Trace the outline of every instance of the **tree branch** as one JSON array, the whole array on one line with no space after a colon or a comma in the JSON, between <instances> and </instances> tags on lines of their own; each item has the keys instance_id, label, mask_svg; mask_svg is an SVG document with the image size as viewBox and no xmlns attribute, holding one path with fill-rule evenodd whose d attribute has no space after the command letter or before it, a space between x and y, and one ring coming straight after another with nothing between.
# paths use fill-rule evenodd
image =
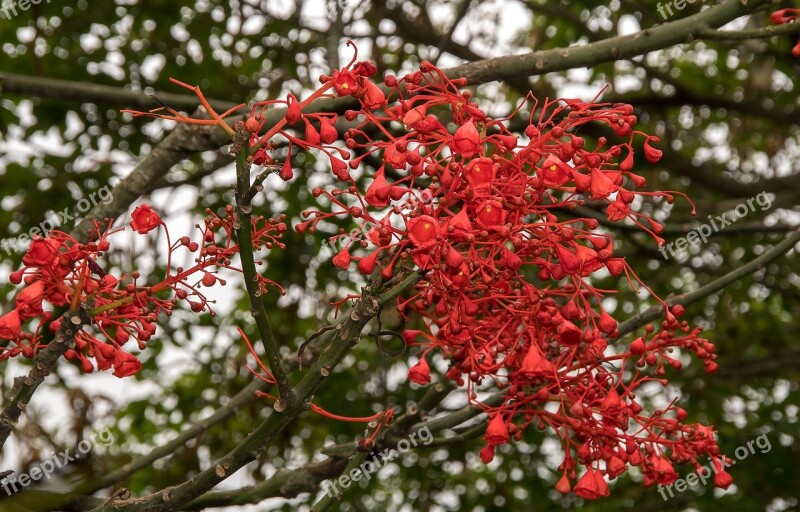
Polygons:
<instances>
[{"instance_id":1,"label":"tree branch","mask_svg":"<svg viewBox=\"0 0 800 512\"><path fill-rule=\"evenodd\" d=\"M800 231L796 231L790 235L760 256L710 283L703 286L694 291L670 297L665 302L671 306L678 304L685 305L698 301L724 288L737 280L742 278L763 268L769 263L775 260L794 248L796 244L800 243ZM619 324L618 328L620 337L633 331L645 324L658 318L665 313L662 305L656 305L638 314Z\"/></svg>"},{"instance_id":2,"label":"tree branch","mask_svg":"<svg viewBox=\"0 0 800 512\"><path fill-rule=\"evenodd\" d=\"M30 76L6 72L0 72L0 92L24 96L36 96L56 98L60 101L77 101L102 105L120 106L125 105L130 108L145 109L153 108L154 100L149 94L129 90L122 86L112 86L64 80L39 76ZM153 94L173 108L180 110L194 110L197 106L197 96L159 92ZM209 99L209 103L218 111L226 111L236 106L236 103Z\"/></svg>"}]
</instances>

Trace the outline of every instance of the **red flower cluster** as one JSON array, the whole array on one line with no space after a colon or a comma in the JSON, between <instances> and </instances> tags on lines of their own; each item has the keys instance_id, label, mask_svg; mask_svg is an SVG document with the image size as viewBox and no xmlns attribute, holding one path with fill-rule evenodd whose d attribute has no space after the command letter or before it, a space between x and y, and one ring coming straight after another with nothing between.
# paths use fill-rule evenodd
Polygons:
<instances>
[{"instance_id":1,"label":"red flower cluster","mask_svg":"<svg viewBox=\"0 0 800 512\"><path fill-rule=\"evenodd\" d=\"M521 437L527 426L550 427L562 441L565 453L558 490L568 491L579 463L588 469L574 487L579 497L594 498L609 494L605 477L614 478L633 465L643 472L646 486L670 483L678 477L671 464L693 463L698 468L701 456L721 457L710 428L682 423L686 416L675 406L646 414L634 391L647 381L665 384L664 367L680 368L681 362L668 354L678 349L694 352L711 372L716 368L713 345L699 336L700 330L678 320L683 307L668 308L658 334L652 326L628 348L608 346L608 340L617 336L617 321L601 306L608 291L592 287L592 277L600 272L625 277L632 286L645 286L621 258L615 257L612 236L598 229L598 221L591 218L560 218L557 214L590 201L604 204L609 222L629 220L660 241L661 225L632 208L636 197L660 197L671 203L674 193L643 191L645 178L633 172L635 137L642 137L645 159L657 162L662 153L651 145L658 138L633 130L637 120L630 105L561 100L519 106L532 114L521 136L508 129L513 116L493 120L460 87L465 81L448 79L440 70L425 61L417 72L384 80L391 93L379 101L365 100L363 77L336 92L360 98L362 109L345 112L346 119L357 124L342 134L348 152L330 143L297 139L290 132L280 132L294 145L316 148L329 156L334 175L346 185L333 191L314 189L314 196L326 195L338 210L305 212L309 219L295 227L299 231L313 230L321 220L346 214L360 224L374 248L364 255L353 255L354 248L367 246L367 240L350 241L332 260L343 269L356 260L360 272L391 277L398 262L409 260L427 272L412 296L398 302L400 312L414 311L426 320L428 330L405 332L407 342L424 348L419 362L409 370L409 380L419 384L431 382L428 354L438 350L451 364L445 377L467 387L471 397L474 385L487 379L506 392L504 404L491 410L481 459L491 461L496 446ZM593 149L574 132L585 123L603 123L623 141L613 144L603 137ZM363 194L348 173L367 158L383 161ZM626 377L626 363L635 365L632 377Z\"/></svg>"},{"instance_id":2,"label":"red flower cluster","mask_svg":"<svg viewBox=\"0 0 800 512\"><path fill-rule=\"evenodd\" d=\"M795 22L800 18L800 9L790 8L785 8L771 13L770 18L773 24L778 25ZM797 43L792 50L792 56L800 58L800 39L798 39Z\"/></svg>"},{"instance_id":3,"label":"red flower cluster","mask_svg":"<svg viewBox=\"0 0 800 512\"><path fill-rule=\"evenodd\" d=\"M587 102L576 99L538 101L530 95L510 116L493 119L462 88L466 79L451 79L429 62L404 77L386 76L382 88L370 81L376 67L354 59L346 67L322 78L323 85L302 102L293 96L255 104L246 123L254 164L274 165L283 179L292 179L291 148L310 150L329 161L332 174L343 184L332 190L314 188L311 194L331 200L333 211L304 211L305 220L295 227L298 232L314 232L319 222L339 215L352 219L367 236L362 241L341 233L331 239L345 241L332 263L345 270L355 262L360 272L392 278L399 262L427 271L410 296L397 300L400 313L416 312L424 321L425 329L403 332L405 344L422 347L419 362L409 370L408 379L423 386L432 380L428 357L437 352L450 366L444 377L466 387L471 401L475 401L477 384L491 382L504 393L500 407L482 406L490 416L481 460L491 462L496 446L521 438L527 427L550 428L562 443L565 454L557 487L589 499L608 495L608 482L634 465L644 474L644 486L672 483L678 476L672 465L689 463L700 469L700 457L723 460L710 427L684 423L688 414L673 403L663 410L648 411L637 401L636 390L647 383L666 385L665 368L680 369L675 351L695 353L709 373L716 370L714 346L700 336L700 330L681 320L683 306L665 307L665 317L658 329L651 325L627 347L608 343L619 336L616 320L602 307L610 292L593 286L597 277L624 275L631 287L649 289L614 251L613 239L594 219L565 214L580 205L604 208L607 222L630 221L660 242L661 225L635 208L641 198L659 198L672 203L675 193L645 191L646 178L634 172L634 151L639 143L645 159L657 163L662 153L652 145L658 138L633 129L638 121L630 105ZM356 97L361 107L344 113L351 126L340 135L336 127L337 113L303 112L317 98L333 95ZM364 191L350 174L366 160L380 162L370 185ZM593 145L575 132L588 123L603 125L616 143L602 137ZM262 134L266 108L286 105L284 117ZM282 164L275 164L278 137L290 150ZM174 115L162 118L207 124L210 120L190 120ZM229 132L235 131L219 115L211 114ZM579 479L579 465L587 468ZM511 129L522 118L524 126Z\"/></svg>"},{"instance_id":4,"label":"red flower cluster","mask_svg":"<svg viewBox=\"0 0 800 512\"><path fill-rule=\"evenodd\" d=\"M15 309L0 318L0 339L11 341L12 345L0 349L0 360L20 355L30 358L47 345L43 329L56 333L60 329L62 318L54 318L54 308L85 309L92 322L75 335L75 348L67 351L64 356L70 360L79 360L84 372L113 368L116 377L131 376L141 370L141 362L123 348L132 337L141 351L156 331L156 320L160 312L170 315L179 300L185 300L194 312L206 310L214 314L201 288L225 283L217 274L220 268L236 269L231 266L231 258L238 252L238 246L232 242L235 221L232 206L228 208L223 218L209 212L197 243L185 235L169 247L168 262L175 251L184 249L196 254L192 268L171 270L169 262L167 275L162 281L152 286L138 285L139 273L117 277L109 274L97 263L110 248L109 237L122 229L111 230L111 223L95 226L91 243L81 244L64 232L51 231L48 237L33 240L30 248L23 258L23 267L10 275L11 283L26 285L17 296ZM254 219L253 248L283 246L278 240L286 227L282 221ZM135 208L130 226L141 235L164 225L159 216L148 204ZM37 321L29 333L22 326L29 321ZM261 287L265 290L272 282L262 277Z\"/></svg>"}]
</instances>

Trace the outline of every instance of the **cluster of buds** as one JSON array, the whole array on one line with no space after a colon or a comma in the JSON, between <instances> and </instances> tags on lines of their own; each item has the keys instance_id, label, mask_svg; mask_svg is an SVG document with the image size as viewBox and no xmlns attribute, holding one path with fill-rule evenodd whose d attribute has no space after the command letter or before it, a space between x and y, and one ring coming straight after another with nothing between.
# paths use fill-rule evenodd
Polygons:
<instances>
[{"instance_id":1,"label":"cluster of buds","mask_svg":"<svg viewBox=\"0 0 800 512\"><path fill-rule=\"evenodd\" d=\"M774 25L779 25L789 23L795 23L800 17L800 9L792 8L785 8L771 13L770 18ZM792 56L800 58L800 39L798 39L797 44L792 49Z\"/></svg>"},{"instance_id":2,"label":"cluster of buds","mask_svg":"<svg viewBox=\"0 0 800 512\"><path fill-rule=\"evenodd\" d=\"M608 223L628 221L661 242L662 225L637 209L645 199L673 202L676 192L645 191L646 178L634 172L636 149L650 162L659 162L658 138L635 129L637 118L631 105L567 99L540 101L529 95L509 117L491 118L473 99L463 78L451 78L427 61L407 76L386 76L381 87L371 80L376 66L354 59L345 67L321 78L322 85L306 99L271 100L255 104L243 126L249 136L249 151L253 163L273 167L285 181L293 178L292 147L311 152L329 161L332 174L340 184L330 189L314 188L311 194L331 200L331 210L306 210L297 232L314 232L323 220L344 216L358 225L365 238L346 237L343 230L331 238L343 242L332 263L345 270L354 264L362 274L391 279L402 264L426 271L412 292L396 301L399 313L419 317L426 328L402 333L407 346L419 347L419 362L409 369L408 379L424 386L432 380L428 358L438 357L450 363L444 377L466 388L469 399L489 414L481 460L490 462L498 445L521 439L528 426L552 430L561 442L565 453L556 489L590 499L608 495L608 480L636 466L644 476L644 485L669 484L678 479L673 464L694 464L707 455L719 466L723 461L711 427L685 423L688 414L673 402L663 409L647 410L637 399L636 390L645 383L667 385L666 371L683 366L677 353L692 352L710 373L716 370L714 346L682 319L683 306L669 307L661 298L665 316L658 329L649 324L642 336L626 346L613 341L620 337L617 322L602 304L612 290L599 289L591 283L604 276L622 277L633 289L647 288L622 258L614 256L614 240L595 218L578 218L573 209L588 205L604 212ZM337 113L303 112L318 97L355 97L360 107L343 112L349 128L339 130ZM188 119L172 111L137 114L200 124L218 124L229 133L237 131L211 110L211 120ZM476 386L489 383L503 391L503 403L495 408L476 402ZM576 133L588 123L604 126L608 136L592 142ZM377 169L365 190L350 173L366 164ZM286 106L282 118L267 128L265 109ZM714 480L719 488L730 486L731 476L720 470ZM290 149L281 164L275 150L286 145ZM209 109L199 89L192 88ZM524 127L511 130L522 119Z\"/></svg>"},{"instance_id":3,"label":"cluster of buds","mask_svg":"<svg viewBox=\"0 0 800 512\"><path fill-rule=\"evenodd\" d=\"M115 377L131 376L141 370L141 361L123 348L132 338L142 351L156 331L156 322L160 314L170 316L179 301L185 301L192 311L214 313L202 289L225 283L217 274L221 268L237 270L230 262L240 248L233 241L235 220L232 207L228 207L222 217L209 212L202 227L196 226L201 233L197 242L186 235L173 244L169 242L167 273L161 281L151 286L141 285L139 272L118 276L106 272L99 263L111 247L109 239L123 228L112 229L112 222L96 223L89 243L80 243L66 233L54 230L45 238L34 239L23 259L23 267L11 274L10 282L25 285L16 298L16 307L0 318L0 340L7 341L0 351L0 361L20 355L29 359L48 345L46 329L54 334L59 331L63 317L58 316L57 311L82 309L91 321L75 334L74 347L66 351L65 359L79 361L84 372L113 368ZM279 240L287 226L281 220L257 218L253 221L253 249L283 247ZM129 226L141 236L165 225L158 214L147 204L136 207ZM187 251L195 256L190 268L171 268L173 253ZM264 293L273 282L262 277L260 283ZM22 328L28 323L35 325L31 330Z\"/></svg>"}]
</instances>

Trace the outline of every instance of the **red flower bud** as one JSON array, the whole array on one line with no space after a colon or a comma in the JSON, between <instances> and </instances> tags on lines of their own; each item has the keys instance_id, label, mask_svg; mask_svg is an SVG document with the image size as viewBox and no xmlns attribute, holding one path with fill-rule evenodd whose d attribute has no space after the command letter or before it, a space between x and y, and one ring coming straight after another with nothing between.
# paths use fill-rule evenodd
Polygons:
<instances>
[{"instance_id":1,"label":"red flower bud","mask_svg":"<svg viewBox=\"0 0 800 512\"><path fill-rule=\"evenodd\" d=\"M312 146L319 146L321 141L320 134L307 118L303 118L305 125L305 134L304 138L305 142Z\"/></svg>"},{"instance_id":2,"label":"red flower bud","mask_svg":"<svg viewBox=\"0 0 800 512\"><path fill-rule=\"evenodd\" d=\"M555 489L560 493L565 494L569 493L571 489L571 484L565 472L556 484Z\"/></svg>"},{"instance_id":3,"label":"red flower bud","mask_svg":"<svg viewBox=\"0 0 800 512\"><path fill-rule=\"evenodd\" d=\"M474 123L470 120L459 128L455 133L453 137L453 141L451 145L452 149L455 153L467 158L474 156L479 151L480 143L480 135Z\"/></svg>"},{"instance_id":4,"label":"red flower bud","mask_svg":"<svg viewBox=\"0 0 800 512\"><path fill-rule=\"evenodd\" d=\"M245 123L245 129L250 133L257 133L260 128L260 122L253 117L249 117Z\"/></svg>"},{"instance_id":5,"label":"red flower bud","mask_svg":"<svg viewBox=\"0 0 800 512\"><path fill-rule=\"evenodd\" d=\"M634 355L640 355L644 353L646 349L645 343L642 337L639 337L630 344L629 351Z\"/></svg>"},{"instance_id":6,"label":"red flower bud","mask_svg":"<svg viewBox=\"0 0 800 512\"><path fill-rule=\"evenodd\" d=\"M381 249L378 249L366 257L361 259L358 264L358 268L360 273L366 275L370 275L374 271L379 253Z\"/></svg>"},{"instance_id":7,"label":"red flower bud","mask_svg":"<svg viewBox=\"0 0 800 512\"><path fill-rule=\"evenodd\" d=\"M722 489L726 489L733 483L733 479L730 474L723 470L717 472L714 478L714 486Z\"/></svg>"},{"instance_id":8,"label":"red flower bud","mask_svg":"<svg viewBox=\"0 0 800 512\"><path fill-rule=\"evenodd\" d=\"M479 455L481 459L484 464L489 464L494 458L495 447L489 444L480 450Z\"/></svg>"},{"instance_id":9,"label":"red flower bud","mask_svg":"<svg viewBox=\"0 0 800 512\"><path fill-rule=\"evenodd\" d=\"M661 159L663 152L651 146L650 145L650 140L657 142L660 140L656 137L649 137L644 143L644 150L645 156L648 161L652 163L656 163Z\"/></svg>"},{"instance_id":10,"label":"red flower bud","mask_svg":"<svg viewBox=\"0 0 800 512\"><path fill-rule=\"evenodd\" d=\"M347 269L351 262L351 257L348 248L343 248L340 252L336 254L332 260L334 265L342 269Z\"/></svg>"},{"instance_id":11,"label":"red flower bud","mask_svg":"<svg viewBox=\"0 0 800 512\"><path fill-rule=\"evenodd\" d=\"M617 323L615 319L609 315L604 311L601 315L598 323L598 327L603 333L608 334L612 333L617 327Z\"/></svg>"},{"instance_id":12,"label":"red flower bud","mask_svg":"<svg viewBox=\"0 0 800 512\"><path fill-rule=\"evenodd\" d=\"M324 118L321 120L320 131L319 130L321 142L325 144L331 144L338 139L338 133L331 120L327 118Z\"/></svg>"},{"instance_id":13,"label":"red flower bud","mask_svg":"<svg viewBox=\"0 0 800 512\"><path fill-rule=\"evenodd\" d=\"M300 105L295 96L290 93L287 98L287 111L285 117L286 121L291 125L299 121L301 117L301 112Z\"/></svg>"}]
</instances>

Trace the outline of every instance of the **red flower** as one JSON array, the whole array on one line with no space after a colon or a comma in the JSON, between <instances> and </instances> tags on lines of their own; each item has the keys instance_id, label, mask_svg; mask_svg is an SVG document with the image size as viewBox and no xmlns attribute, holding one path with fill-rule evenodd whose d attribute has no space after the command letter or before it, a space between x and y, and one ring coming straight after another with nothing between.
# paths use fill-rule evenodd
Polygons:
<instances>
[{"instance_id":1,"label":"red flower","mask_svg":"<svg viewBox=\"0 0 800 512\"><path fill-rule=\"evenodd\" d=\"M600 319L598 322L598 326L601 331L606 334L612 333L617 327L617 323L615 319L609 315L604 311L601 315Z\"/></svg>"},{"instance_id":2,"label":"red flower","mask_svg":"<svg viewBox=\"0 0 800 512\"><path fill-rule=\"evenodd\" d=\"M319 133L321 142L325 144L331 144L336 141L339 137L338 132L334 126L332 120L328 118L323 118L320 122L320 128ZM286 161L289 161L288 157Z\"/></svg>"},{"instance_id":3,"label":"red flower","mask_svg":"<svg viewBox=\"0 0 800 512\"><path fill-rule=\"evenodd\" d=\"M21 333L21 326L19 314L16 309L14 309L0 318L0 339L11 340L18 338Z\"/></svg>"},{"instance_id":4,"label":"red flower","mask_svg":"<svg viewBox=\"0 0 800 512\"><path fill-rule=\"evenodd\" d=\"M609 489L607 484L600 471L590 468L589 468L579 480L574 489L575 494L580 497L586 499L596 499L600 497L604 497L609 495Z\"/></svg>"},{"instance_id":5,"label":"red flower","mask_svg":"<svg viewBox=\"0 0 800 512\"><path fill-rule=\"evenodd\" d=\"M386 99L384 93L377 85L370 81L366 81L365 86L366 90L362 101L364 105L371 110L375 110L382 107L386 103Z\"/></svg>"},{"instance_id":6,"label":"red flower","mask_svg":"<svg viewBox=\"0 0 800 512\"><path fill-rule=\"evenodd\" d=\"M616 191L618 187L614 183L607 175L598 169L594 168L591 171L591 182L590 189L593 199L599 199L604 198Z\"/></svg>"},{"instance_id":7,"label":"red flower","mask_svg":"<svg viewBox=\"0 0 800 512\"><path fill-rule=\"evenodd\" d=\"M38 280L24 288L16 298L16 305L23 319L28 319L38 315L42 312L42 303L44 292L44 282Z\"/></svg>"},{"instance_id":8,"label":"red flower","mask_svg":"<svg viewBox=\"0 0 800 512\"><path fill-rule=\"evenodd\" d=\"M22 260L26 266L43 268L50 266L59 254L59 242L50 238L43 239L37 237L32 241L29 249Z\"/></svg>"},{"instance_id":9,"label":"red flower","mask_svg":"<svg viewBox=\"0 0 800 512\"><path fill-rule=\"evenodd\" d=\"M552 186L558 186L562 185L568 181L570 177L572 168L555 155L549 155L541 167L541 175L545 185Z\"/></svg>"},{"instance_id":10,"label":"red flower","mask_svg":"<svg viewBox=\"0 0 800 512\"><path fill-rule=\"evenodd\" d=\"M296 98L293 94L289 93L287 97L287 111L285 117L286 121L290 124L293 124L300 120L301 116L301 111L300 104Z\"/></svg>"},{"instance_id":11,"label":"red flower","mask_svg":"<svg viewBox=\"0 0 800 512\"><path fill-rule=\"evenodd\" d=\"M634 355L640 355L644 353L646 349L644 341L642 337L639 337L630 344L629 351Z\"/></svg>"},{"instance_id":12,"label":"red flower","mask_svg":"<svg viewBox=\"0 0 800 512\"><path fill-rule=\"evenodd\" d=\"M488 158L478 158L470 162L466 168L464 173L468 183L475 191L484 191L490 188L496 172L496 165Z\"/></svg>"},{"instance_id":13,"label":"red flower","mask_svg":"<svg viewBox=\"0 0 800 512\"><path fill-rule=\"evenodd\" d=\"M369 205L377 207L383 207L389 205L390 194L391 188L385 177L385 172L382 166L375 174L375 178L372 184L368 187L365 195L365 199Z\"/></svg>"},{"instance_id":14,"label":"red flower","mask_svg":"<svg viewBox=\"0 0 800 512\"><path fill-rule=\"evenodd\" d=\"M419 248L425 248L433 246L437 243L439 236L439 229L437 221L432 217L427 215L423 215L409 220L406 224L409 238L412 243Z\"/></svg>"},{"instance_id":15,"label":"red flower","mask_svg":"<svg viewBox=\"0 0 800 512\"><path fill-rule=\"evenodd\" d=\"M551 362L544 357L537 345L534 342L529 349L524 359L520 368L520 373L527 378L545 378L554 376L554 368Z\"/></svg>"},{"instance_id":16,"label":"red flower","mask_svg":"<svg viewBox=\"0 0 800 512\"><path fill-rule=\"evenodd\" d=\"M656 483L663 485L668 485L676 481L678 477L678 473L674 469L672 463L664 456L657 456L653 454L650 460L652 463L652 470L653 474L651 476Z\"/></svg>"},{"instance_id":17,"label":"red flower","mask_svg":"<svg viewBox=\"0 0 800 512\"><path fill-rule=\"evenodd\" d=\"M559 340L562 344L571 345L577 345L581 340L583 336L582 331L569 320L564 320L558 328L558 334Z\"/></svg>"},{"instance_id":18,"label":"red flower","mask_svg":"<svg viewBox=\"0 0 800 512\"><path fill-rule=\"evenodd\" d=\"M409 369L408 374L408 378L413 382L420 385L425 385L431 382L430 369L426 360L423 356L418 363Z\"/></svg>"},{"instance_id":19,"label":"red flower","mask_svg":"<svg viewBox=\"0 0 800 512\"><path fill-rule=\"evenodd\" d=\"M474 123L470 120L459 128L454 134L453 139L452 148L455 153L467 158L474 156L479 151L480 145L480 135Z\"/></svg>"},{"instance_id":20,"label":"red flower","mask_svg":"<svg viewBox=\"0 0 800 512\"><path fill-rule=\"evenodd\" d=\"M493 200L483 202L479 205L476 211L476 218L479 225L486 228L501 225L505 223L507 218L507 214L500 202Z\"/></svg>"},{"instance_id":21,"label":"red flower","mask_svg":"<svg viewBox=\"0 0 800 512\"><path fill-rule=\"evenodd\" d=\"M462 209L460 212L446 221L446 225L442 227L447 228L451 227L456 230L460 230L467 233L473 230L472 225L466 210Z\"/></svg>"},{"instance_id":22,"label":"red flower","mask_svg":"<svg viewBox=\"0 0 800 512\"><path fill-rule=\"evenodd\" d=\"M484 439L489 445L497 445L507 443L509 439L509 434L507 426L502 414L498 413L494 417L489 423L485 434Z\"/></svg>"},{"instance_id":23,"label":"red flower","mask_svg":"<svg viewBox=\"0 0 800 512\"><path fill-rule=\"evenodd\" d=\"M577 256L566 248L559 244L557 244L555 248L560 263L565 273L569 274L576 273L580 268L580 261Z\"/></svg>"},{"instance_id":24,"label":"red flower","mask_svg":"<svg viewBox=\"0 0 800 512\"><path fill-rule=\"evenodd\" d=\"M625 218L629 215L630 211L630 206L622 202L617 197L617 200L609 204L606 211L608 220L614 222L621 220Z\"/></svg>"},{"instance_id":25,"label":"red flower","mask_svg":"<svg viewBox=\"0 0 800 512\"><path fill-rule=\"evenodd\" d=\"M342 96L354 95L359 90L356 77L351 71L342 71L334 70L333 74L334 86L338 94Z\"/></svg>"},{"instance_id":26,"label":"red flower","mask_svg":"<svg viewBox=\"0 0 800 512\"><path fill-rule=\"evenodd\" d=\"M409 110L403 117L403 121L407 128L413 128L421 121L425 118L426 114L426 109L422 106L418 106L414 108Z\"/></svg>"},{"instance_id":27,"label":"red flower","mask_svg":"<svg viewBox=\"0 0 800 512\"><path fill-rule=\"evenodd\" d=\"M381 249L378 249L369 255L361 259L358 263L358 268L360 273L366 275L370 275L374 271L377 261Z\"/></svg>"},{"instance_id":28,"label":"red flower","mask_svg":"<svg viewBox=\"0 0 800 512\"><path fill-rule=\"evenodd\" d=\"M122 350L117 350L115 354L113 366L114 366L114 370L113 375L120 378L136 374L142 367L142 363L134 356Z\"/></svg>"},{"instance_id":29,"label":"red flower","mask_svg":"<svg viewBox=\"0 0 800 512\"><path fill-rule=\"evenodd\" d=\"M134 211L131 216L132 219L130 223L131 228L135 230L140 234L146 234L159 226L162 222L162 221L158 214L147 204L144 204L137 207Z\"/></svg>"},{"instance_id":30,"label":"red flower","mask_svg":"<svg viewBox=\"0 0 800 512\"><path fill-rule=\"evenodd\" d=\"M780 24L784 24L789 22L800 17L800 9L789 8L785 8L771 13L770 18L773 24L779 25Z\"/></svg>"},{"instance_id":31,"label":"red flower","mask_svg":"<svg viewBox=\"0 0 800 512\"><path fill-rule=\"evenodd\" d=\"M356 63L352 71L355 75L362 76L368 78L373 76L377 71L377 66L373 62L369 61L361 61Z\"/></svg>"}]
</instances>

